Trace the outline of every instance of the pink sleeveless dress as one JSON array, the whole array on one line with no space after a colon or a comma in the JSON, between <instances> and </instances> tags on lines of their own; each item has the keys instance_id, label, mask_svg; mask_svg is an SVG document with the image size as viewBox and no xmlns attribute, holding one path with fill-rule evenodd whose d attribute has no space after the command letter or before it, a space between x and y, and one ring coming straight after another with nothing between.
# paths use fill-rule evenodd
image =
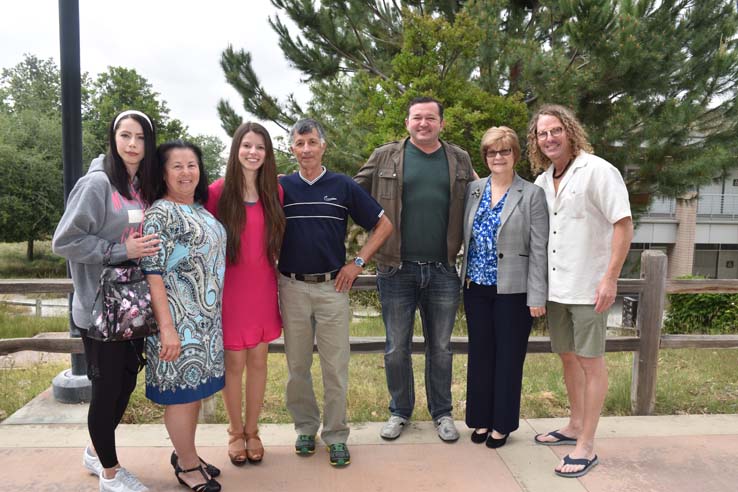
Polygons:
<instances>
[{"instance_id":1,"label":"pink sleeveless dress","mask_svg":"<svg viewBox=\"0 0 738 492\"><path fill-rule=\"evenodd\" d=\"M263 342L267 343L281 336L282 322L278 305L277 282L276 271L273 261L266 256L265 237L266 233L264 211L261 201L254 203L244 203L247 220L241 238L239 261L234 264L227 261L224 281L222 311L223 338L225 350L241 350L254 347ZM217 205L225 184L222 178L210 185L206 209L218 218ZM279 193L281 202L283 193L280 185Z\"/></svg>"}]
</instances>

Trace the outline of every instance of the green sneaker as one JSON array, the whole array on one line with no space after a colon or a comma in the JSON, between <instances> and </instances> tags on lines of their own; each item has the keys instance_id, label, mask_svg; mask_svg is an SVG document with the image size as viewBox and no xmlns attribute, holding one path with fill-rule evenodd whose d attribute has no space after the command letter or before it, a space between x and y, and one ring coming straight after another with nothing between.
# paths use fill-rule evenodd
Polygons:
<instances>
[{"instance_id":1,"label":"green sneaker","mask_svg":"<svg viewBox=\"0 0 738 492\"><path fill-rule=\"evenodd\" d=\"M297 439L295 443L295 450L296 454L303 456L313 455L315 451L315 435L298 435Z\"/></svg>"},{"instance_id":2,"label":"green sneaker","mask_svg":"<svg viewBox=\"0 0 738 492\"><path fill-rule=\"evenodd\" d=\"M350 454L347 446L343 443L336 443L328 446L329 454L330 464L334 466L345 466L350 464Z\"/></svg>"}]
</instances>

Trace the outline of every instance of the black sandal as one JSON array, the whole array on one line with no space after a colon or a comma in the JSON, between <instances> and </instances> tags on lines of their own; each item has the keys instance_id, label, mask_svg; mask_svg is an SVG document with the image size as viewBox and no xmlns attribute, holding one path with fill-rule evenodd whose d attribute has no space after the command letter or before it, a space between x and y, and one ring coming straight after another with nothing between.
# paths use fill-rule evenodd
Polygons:
<instances>
[{"instance_id":1,"label":"black sandal","mask_svg":"<svg viewBox=\"0 0 738 492\"><path fill-rule=\"evenodd\" d=\"M189 469L182 469L177 462L175 464L175 476L179 482L179 483L188 487L196 492L219 492L221 489L221 485L214 478L208 478L208 476L202 465ZM188 485L180 476L181 473L187 473L195 471L199 471L205 479L205 482L192 486Z\"/></svg>"},{"instance_id":2,"label":"black sandal","mask_svg":"<svg viewBox=\"0 0 738 492\"><path fill-rule=\"evenodd\" d=\"M221 474L221 470L215 466L206 462L198 456L199 460L210 477L215 478ZM178 458L175 449L172 453L170 458L170 462L172 466L175 471L177 466Z\"/></svg>"}]
</instances>

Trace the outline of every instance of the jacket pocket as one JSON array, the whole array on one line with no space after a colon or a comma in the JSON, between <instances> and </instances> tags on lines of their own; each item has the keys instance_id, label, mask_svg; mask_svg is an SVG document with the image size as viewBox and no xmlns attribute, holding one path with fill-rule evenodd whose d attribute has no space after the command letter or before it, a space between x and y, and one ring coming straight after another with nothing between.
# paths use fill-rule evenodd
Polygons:
<instances>
[{"instance_id":1,"label":"jacket pocket","mask_svg":"<svg viewBox=\"0 0 738 492\"><path fill-rule=\"evenodd\" d=\"M396 198L398 185L397 173L392 168L381 168L378 173L378 193L381 199L386 199L393 200Z\"/></svg>"}]
</instances>

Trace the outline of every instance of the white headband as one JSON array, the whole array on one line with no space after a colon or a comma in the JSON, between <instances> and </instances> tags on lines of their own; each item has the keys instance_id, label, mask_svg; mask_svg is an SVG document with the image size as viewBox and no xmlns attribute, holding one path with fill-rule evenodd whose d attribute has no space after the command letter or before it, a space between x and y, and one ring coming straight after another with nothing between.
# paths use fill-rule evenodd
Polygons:
<instances>
[{"instance_id":1,"label":"white headband","mask_svg":"<svg viewBox=\"0 0 738 492\"><path fill-rule=\"evenodd\" d=\"M120 120L125 117L135 114L141 117L147 121L149 125L151 130L153 131L153 126L148 116L142 112L135 110L127 110L120 113L115 119L113 124L113 128L116 128Z\"/></svg>"}]
</instances>

